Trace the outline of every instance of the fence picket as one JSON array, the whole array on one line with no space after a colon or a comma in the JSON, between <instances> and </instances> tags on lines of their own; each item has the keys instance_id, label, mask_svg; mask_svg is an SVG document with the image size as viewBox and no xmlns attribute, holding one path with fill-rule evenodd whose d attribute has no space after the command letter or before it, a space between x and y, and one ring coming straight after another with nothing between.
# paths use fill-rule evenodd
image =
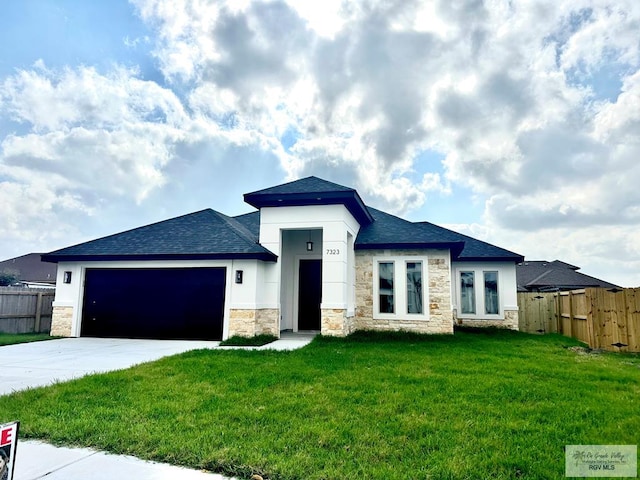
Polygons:
<instances>
[{"instance_id":1,"label":"fence picket","mask_svg":"<svg viewBox=\"0 0 640 480\"><path fill-rule=\"evenodd\" d=\"M542 333L537 325L545 325L543 332L557 331L567 336L571 336L587 343L590 347L622 352L640 352L640 288L613 291L602 288L588 288L586 289L555 293L518 293L518 302L520 311L525 317L520 323L520 330L531 333ZM532 301L536 296L540 300L545 299L547 307L536 309L531 307ZM555 324L556 328L551 327Z\"/></svg>"},{"instance_id":2,"label":"fence picket","mask_svg":"<svg viewBox=\"0 0 640 480\"><path fill-rule=\"evenodd\" d=\"M2 287L0 291L0 333L48 333L50 329L52 312L52 305L56 290L50 289L40 289L24 288Z\"/></svg>"}]
</instances>

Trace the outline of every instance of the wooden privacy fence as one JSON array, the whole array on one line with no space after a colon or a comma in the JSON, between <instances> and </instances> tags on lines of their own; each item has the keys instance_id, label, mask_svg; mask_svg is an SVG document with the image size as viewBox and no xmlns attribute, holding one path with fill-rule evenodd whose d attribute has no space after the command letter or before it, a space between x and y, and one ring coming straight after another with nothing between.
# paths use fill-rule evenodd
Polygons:
<instances>
[{"instance_id":1,"label":"wooden privacy fence","mask_svg":"<svg viewBox=\"0 0 640 480\"><path fill-rule=\"evenodd\" d=\"M55 289L44 289L0 287L0 333L41 333L50 331L52 311L52 305L55 294Z\"/></svg>"},{"instance_id":2,"label":"wooden privacy fence","mask_svg":"<svg viewBox=\"0 0 640 480\"><path fill-rule=\"evenodd\" d=\"M532 333L558 332L575 338L588 344L591 348L603 349L611 351L640 352L640 288L632 289L611 290L602 288L587 288L585 289L552 293L518 293L519 317L519 327L521 331Z\"/></svg>"},{"instance_id":3,"label":"wooden privacy fence","mask_svg":"<svg viewBox=\"0 0 640 480\"><path fill-rule=\"evenodd\" d=\"M530 333L541 333L558 332L557 311L555 293L532 293L528 292L522 293L518 292L519 319L519 330Z\"/></svg>"}]
</instances>

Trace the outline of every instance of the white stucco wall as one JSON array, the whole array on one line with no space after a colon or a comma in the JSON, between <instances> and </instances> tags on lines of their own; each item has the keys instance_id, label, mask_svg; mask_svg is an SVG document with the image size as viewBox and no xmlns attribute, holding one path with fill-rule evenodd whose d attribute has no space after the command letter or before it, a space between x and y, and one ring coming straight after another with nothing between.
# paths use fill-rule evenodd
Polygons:
<instances>
[{"instance_id":1,"label":"white stucco wall","mask_svg":"<svg viewBox=\"0 0 640 480\"><path fill-rule=\"evenodd\" d=\"M297 330L297 325L296 320L298 304L298 296L299 262L303 259L322 259L323 247L321 230L286 230L282 232L283 252L280 259L281 263L281 330L288 329ZM313 242L313 251L309 252L306 249L306 243L310 237Z\"/></svg>"},{"instance_id":2,"label":"white stucco wall","mask_svg":"<svg viewBox=\"0 0 640 480\"><path fill-rule=\"evenodd\" d=\"M263 287L263 296L266 303L280 303L282 318L282 328L295 328L295 296L297 281L297 263L300 258L321 258L323 283L322 288L322 309L337 309L354 310L354 295L355 263L353 255L353 242L360 228L359 224L344 205L317 205L319 206L267 207L261 209L260 243L279 257L279 263L265 271L265 283ZM306 244L310 233L314 244L314 252L306 252Z\"/></svg>"},{"instance_id":3,"label":"white stucco wall","mask_svg":"<svg viewBox=\"0 0 640 480\"><path fill-rule=\"evenodd\" d=\"M459 321L469 320L474 322L465 323L476 325L483 325L475 320L482 321L486 324L492 321L498 321L497 325L511 314L504 313L518 311L517 296L516 265L512 262L452 262L452 298L453 308ZM464 271L473 271L475 280L476 314L462 314L460 307L460 273ZM484 296L483 275L484 271L498 271L498 277L499 315L484 314Z\"/></svg>"}]
</instances>

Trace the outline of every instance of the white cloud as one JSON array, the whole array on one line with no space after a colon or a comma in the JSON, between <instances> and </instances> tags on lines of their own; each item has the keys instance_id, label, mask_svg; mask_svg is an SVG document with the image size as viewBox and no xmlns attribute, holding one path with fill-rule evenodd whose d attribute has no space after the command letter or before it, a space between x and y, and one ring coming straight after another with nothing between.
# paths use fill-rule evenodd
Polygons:
<instances>
[{"instance_id":1,"label":"white cloud","mask_svg":"<svg viewBox=\"0 0 640 480\"><path fill-rule=\"evenodd\" d=\"M48 70L40 61L34 70L21 70L3 81L0 89L4 106L3 110L16 121L29 123L36 132L62 130L78 126L114 129L129 122L145 121L155 123L178 125L185 121L185 113L179 100L171 91L160 87L154 82L139 80L136 71L118 67L106 75L101 75L92 67L67 68L61 72Z\"/></svg>"}]
</instances>

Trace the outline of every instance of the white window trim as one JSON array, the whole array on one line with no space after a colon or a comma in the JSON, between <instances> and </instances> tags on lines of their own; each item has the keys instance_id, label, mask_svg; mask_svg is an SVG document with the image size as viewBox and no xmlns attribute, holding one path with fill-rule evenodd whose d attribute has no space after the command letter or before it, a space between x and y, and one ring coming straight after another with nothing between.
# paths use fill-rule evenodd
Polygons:
<instances>
[{"instance_id":1,"label":"white window trim","mask_svg":"<svg viewBox=\"0 0 640 480\"><path fill-rule=\"evenodd\" d=\"M385 256L385 257L373 257L373 318L383 320L429 320L428 261L428 256ZM419 314L413 313L407 313L407 286L406 267L407 263L414 263L417 262L422 263L423 302L423 313ZM379 310L380 305L379 300L379 263L393 263L394 267L394 291L395 313L380 313Z\"/></svg>"},{"instance_id":2,"label":"white window trim","mask_svg":"<svg viewBox=\"0 0 640 480\"><path fill-rule=\"evenodd\" d=\"M504 319L503 290L502 271L498 268L487 267L477 268L457 268L455 275L457 298L457 317L463 319L494 320L499 320ZM498 314L491 314L485 313L484 272L497 272L498 294ZM461 276L463 272L474 272L475 310L476 313L472 314L468 313L462 313L462 307Z\"/></svg>"},{"instance_id":3,"label":"white window trim","mask_svg":"<svg viewBox=\"0 0 640 480\"><path fill-rule=\"evenodd\" d=\"M500 289L501 285L500 274L498 270L483 270L482 275L482 289L484 308L484 315L499 315L501 312L501 294ZM486 294L485 290L486 288L486 273L496 273L497 290L497 294L498 314L492 314L487 312Z\"/></svg>"},{"instance_id":4,"label":"white window trim","mask_svg":"<svg viewBox=\"0 0 640 480\"><path fill-rule=\"evenodd\" d=\"M459 296L458 303L461 315L468 316L476 316L478 311L477 277L476 271L472 270L460 270L457 275ZM474 300L473 304L474 310L473 312L463 312L462 290L462 275L466 273L471 273L473 280L473 296Z\"/></svg>"}]
</instances>

